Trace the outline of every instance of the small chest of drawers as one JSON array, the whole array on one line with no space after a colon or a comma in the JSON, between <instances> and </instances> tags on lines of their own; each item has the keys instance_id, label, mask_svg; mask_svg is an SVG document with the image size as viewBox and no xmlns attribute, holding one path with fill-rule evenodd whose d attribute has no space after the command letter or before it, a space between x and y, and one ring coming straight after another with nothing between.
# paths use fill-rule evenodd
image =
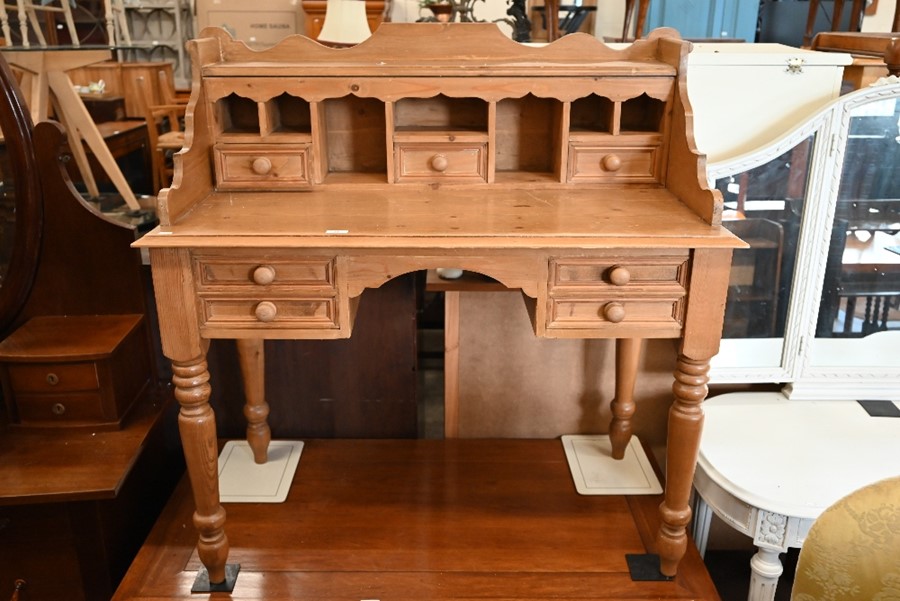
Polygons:
<instances>
[{"instance_id":1,"label":"small chest of drawers","mask_svg":"<svg viewBox=\"0 0 900 601\"><path fill-rule=\"evenodd\" d=\"M133 403L148 385L151 371L146 325L142 315L92 315L88 316L46 316L33 318L0 343L0 372L7 408L14 423L37 426L86 426L117 429Z\"/></svg>"}]
</instances>

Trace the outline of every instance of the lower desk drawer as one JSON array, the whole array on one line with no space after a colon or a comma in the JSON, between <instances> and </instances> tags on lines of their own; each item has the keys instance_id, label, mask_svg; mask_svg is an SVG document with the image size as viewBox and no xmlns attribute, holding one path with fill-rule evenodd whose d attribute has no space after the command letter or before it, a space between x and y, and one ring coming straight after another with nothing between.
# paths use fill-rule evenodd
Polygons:
<instances>
[{"instance_id":1,"label":"lower desk drawer","mask_svg":"<svg viewBox=\"0 0 900 601\"><path fill-rule=\"evenodd\" d=\"M569 182L606 181L648 183L656 182L659 178L659 146L636 147L596 146L571 144L569 148Z\"/></svg>"},{"instance_id":2,"label":"lower desk drawer","mask_svg":"<svg viewBox=\"0 0 900 601\"><path fill-rule=\"evenodd\" d=\"M223 190L257 189L263 187L267 189L308 189L311 185L309 170L308 145L291 145L285 148L278 148L271 145L220 145L215 148L215 161L217 188Z\"/></svg>"},{"instance_id":3,"label":"lower desk drawer","mask_svg":"<svg viewBox=\"0 0 900 601\"><path fill-rule=\"evenodd\" d=\"M96 362L75 362L68 363L9 364L7 368L12 388L18 393L56 393L74 391L96 390L99 386Z\"/></svg>"},{"instance_id":4,"label":"lower desk drawer","mask_svg":"<svg viewBox=\"0 0 900 601\"><path fill-rule=\"evenodd\" d=\"M261 300L252 299L210 298L203 298L203 320L206 327L230 327L260 329L339 329L339 320L334 297L316 298L273 298Z\"/></svg>"},{"instance_id":5,"label":"lower desk drawer","mask_svg":"<svg viewBox=\"0 0 900 601\"><path fill-rule=\"evenodd\" d=\"M396 181L404 181L438 179L452 179L487 182L486 144L480 143L461 144L457 143L420 143L404 143L395 145Z\"/></svg>"},{"instance_id":6,"label":"lower desk drawer","mask_svg":"<svg viewBox=\"0 0 900 601\"><path fill-rule=\"evenodd\" d=\"M563 299L550 299L550 308L548 318L548 328L552 329L556 328L589 329L627 326L631 329L645 327L649 330L669 327L680 328L683 318L682 299L612 299L604 300L571 298Z\"/></svg>"},{"instance_id":7,"label":"lower desk drawer","mask_svg":"<svg viewBox=\"0 0 900 601\"><path fill-rule=\"evenodd\" d=\"M99 392L75 392L60 394L17 394L16 399L16 412L20 423L24 425L38 424L43 425L62 425L69 426L81 423L90 424L111 421L114 416L104 415L102 398Z\"/></svg>"}]
</instances>

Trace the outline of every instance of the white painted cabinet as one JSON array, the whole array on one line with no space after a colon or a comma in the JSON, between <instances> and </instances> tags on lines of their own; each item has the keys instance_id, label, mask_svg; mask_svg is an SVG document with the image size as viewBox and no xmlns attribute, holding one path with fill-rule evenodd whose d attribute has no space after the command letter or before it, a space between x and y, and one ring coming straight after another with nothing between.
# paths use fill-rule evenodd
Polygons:
<instances>
[{"instance_id":1,"label":"white painted cabinet","mask_svg":"<svg viewBox=\"0 0 900 601\"><path fill-rule=\"evenodd\" d=\"M844 66L853 62L849 54L816 52L777 44L725 43L695 43L689 58L688 92L695 116L694 133L698 148L706 154L710 163L727 160L770 143L800 122L839 96Z\"/></svg>"}]
</instances>

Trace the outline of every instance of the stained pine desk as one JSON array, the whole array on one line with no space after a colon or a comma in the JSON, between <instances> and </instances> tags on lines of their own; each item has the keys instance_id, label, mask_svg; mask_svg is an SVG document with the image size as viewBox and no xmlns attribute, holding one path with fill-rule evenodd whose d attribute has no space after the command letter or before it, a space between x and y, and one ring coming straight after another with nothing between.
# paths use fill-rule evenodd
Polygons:
<instances>
[{"instance_id":1,"label":"stained pine desk","mask_svg":"<svg viewBox=\"0 0 900 601\"><path fill-rule=\"evenodd\" d=\"M406 272L454 266L487 275L520 291L537 336L556 338L614 338L620 341L617 394L609 433L620 458L631 435L632 395L640 338L681 339L669 423L666 489L656 547L663 575L674 575L687 546L688 503L701 430L709 360L718 350L732 249L743 244L720 225L722 197L706 187L702 157L693 148L684 74L688 46L672 31L660 31L620 52L588 36L572 35L543 48L521 46L505 38L493 24L384 24L367 43L349 49L333 50L296 35L268 51L254 52L220 30L206 29L192 45L195 83L187 116L186 147L177 157L173 187L160 193L160 226L137 243L150 251L164 354L172 360L176 398L181 404L180 429L194 496L202 571L197 590L231 590L238 567L227 564L226 518L217 493L217 440L206 354L210 338L236 338L245 382L247 437L258 463L265 462L270 435L263 381L265 339L328 339L349 337L361 293Z\"/></svg>"}]
</instances>

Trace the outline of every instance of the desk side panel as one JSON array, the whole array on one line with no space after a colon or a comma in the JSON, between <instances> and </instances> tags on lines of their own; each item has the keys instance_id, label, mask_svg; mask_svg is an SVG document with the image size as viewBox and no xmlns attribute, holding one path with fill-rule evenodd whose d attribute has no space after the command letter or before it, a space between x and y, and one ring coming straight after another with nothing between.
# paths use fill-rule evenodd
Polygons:
<instances>
[{"instance_id":1,"label":"desk side panel","mask_svg":"<svg viewBox=\"0 0 900 601\"><path fill-rule=\"evenodd\" d=\"M191 97L185 112L185 134L184 147L174 155L174 173L172 186L160 191L158 202L158 213L161 225L171 225L214 188L214 182L210 154L213 143L210 128L210 116L201 80L201 70L203 65L217 61L220 57L219 40L212 38L192 40L188 45L193 65L193 76Z\"/></svg>"},{"instance_id":2,"label":"desk side panel","mask_svg":"<svg viewBox=\"0 0 900 601\"><path fill-rule=\"evenodd\" d=\"M718 191L709 189L706 173L706 157L698 151L693 132L694 124L693 111L688 97L687 86L687 47L679 41L660 39L660 53L678 64L678 71L669 139L668 166L666 172L666 187L706 222L712 225L720 225L723 206L723 199Z\"/></svg>"}]
</instances>

